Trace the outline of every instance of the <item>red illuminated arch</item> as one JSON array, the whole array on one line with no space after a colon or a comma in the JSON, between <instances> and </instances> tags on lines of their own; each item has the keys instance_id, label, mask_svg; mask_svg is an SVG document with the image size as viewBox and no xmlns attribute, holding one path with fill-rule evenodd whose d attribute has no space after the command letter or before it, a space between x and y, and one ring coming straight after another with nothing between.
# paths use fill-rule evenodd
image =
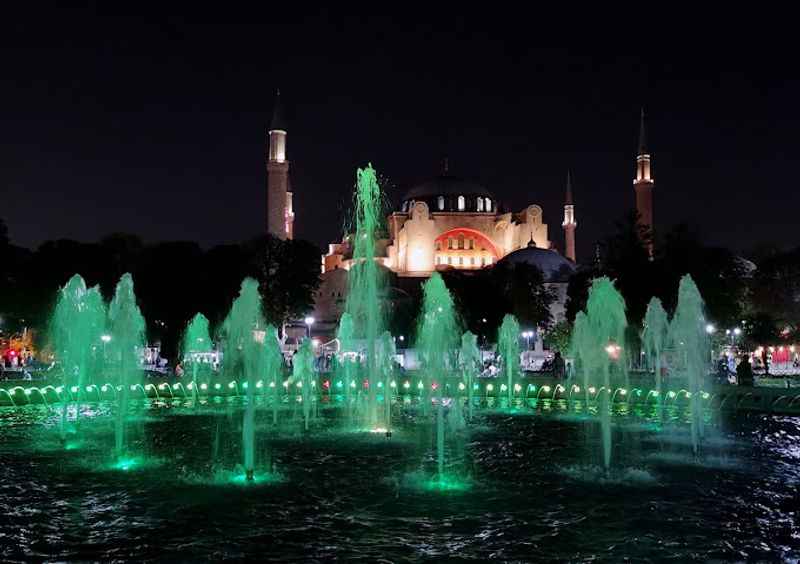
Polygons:
<instances>
[{"instance_id":1,"label":"red illuminated arch","mask_svg":"<svg viewBox=\"0 0 800 564\"><path fill-rule=\"evenodd\" d=\"M448 250L446 244L448 238L457 239L459 235L463 235L465 239L470 238L475 239L475 250L482 248L490 252L496 261L500 256L496 248L489 238L479 231L471 228L454 228L442 233L435 239L434 244L441 242L440 248L443 250Z\"/></svg>"}]
</instances>

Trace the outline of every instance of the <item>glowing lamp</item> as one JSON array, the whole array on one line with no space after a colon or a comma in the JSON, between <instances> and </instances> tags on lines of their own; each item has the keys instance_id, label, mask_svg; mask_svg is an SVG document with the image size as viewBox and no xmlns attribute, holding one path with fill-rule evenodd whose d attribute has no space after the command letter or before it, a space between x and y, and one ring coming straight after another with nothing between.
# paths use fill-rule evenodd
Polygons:
<instances>
[{"instance_id":1,"label":"glowing lamp","mask_svg":"<svg viewBox=\"0 0 800 564\"><path fill-rule=\"evenodd\" d=\"M463 382L460 382L458 386L459 390L463 390L462 391L465 389L465 386Z\"/></svg>"},{"instance_id":2,"label":"glowing lamp","mask_svg":"<svg viewBox=\"0 0 800 564\"><path fill-rule=\"evenodd\" d=\"M390 382L390 387L395 388L396 388L396 380L395 382L394 380Z\"/></svg>"},{"instance_id":3,"label":"glowing lamp","mask_svg":"<svg viewBox=\"0 0 800 564\"><path fill-rule=\"evenodd\" d=\"M228 386L229 389L234 389L236 387L236 383L233 381L229 383Z\"/></svg>"},{"instance_id":4,"label":"glowing lamp","mask_svg":"<svg viewBox=\"0 0 800 564\"><path fill-rule=\"evenodd\" d=\"M596 393L596 388L592 386L588 388L589 393L594 394Z\"/></svg>"},{"instance_id":5,"label":"glowing lamp","mask_svg":"<svg viewBox=\"0 0 800 564\"><path fill-rule=\"evenodd\" d=\"M202 383L201 386L200 386L202 390L207 390L207 386L208 387L206 383Z\"/></svg>"},{"instance_id":6,"label":"glowing lamp","mask_svg":"<svg viewBox=\"0 0 800 564\"><path fill-rule=\"evenodd\" d=\"M79 389L78 386L72 386L70 389L73 394L78 392Z\"/></svg>"},{"instance_id":7,"label":"glowing lamp","mask_svg":"<svg viewBox=\"0 0 800 564\"><path fill-rule=\"evenodd\" d=\"M424 386L422 382L420 381L417 386L418 389L421 390L425 387Z\"/></svg>"},{"instance_id":8,"label":"glowing lamp","mask_svg":"<svg viewBox=\"0 0 800 564\"><path fill-rule=\"evenodd\" d=\"M263 382L264 381L260 380L256 383L256 388L262 388L263 386Z\"/></svg>"},{"instance_id":9,"label":"glowing lamp","mask_svg":"<svg viewBox=\"0 0 800 564\"><path fill-rule=\"evenodd\" d=\"M514 384L514 388L515 392L520 392L521 390L521 386L517 383L518 384Z\"/></svg>"},{"instance_id":10,"label":"glowing lamp","mask_svg":"<svg viewBox=\"0 0 800 564\"><path fill-rule=\"evenodd\" d=\"M493 384L490 383L486 385L486 390L489 391L493 391L494 387Z\"/></svg>"},{"instance_id":11,"label":"glowing lamp","mask_svg":"<svg viewBox=\"0 0 800 564\"><path fill-rule=\"evenodd\" d=\"M404 381L403 387L406 389L410 388L410 383L411 382L407 381L405 383Z\"/></svg>"},{"instance_id":12,"label":"glowing lamp","mask_svg":"<svg viewBox=\"0 0 800 564\"><path fill-rule=\"evenodd\" d=\"M507 389L507 388L506 384L501 384L500 389L500 391L506 391Z\"/></svg>"}]
</instances>

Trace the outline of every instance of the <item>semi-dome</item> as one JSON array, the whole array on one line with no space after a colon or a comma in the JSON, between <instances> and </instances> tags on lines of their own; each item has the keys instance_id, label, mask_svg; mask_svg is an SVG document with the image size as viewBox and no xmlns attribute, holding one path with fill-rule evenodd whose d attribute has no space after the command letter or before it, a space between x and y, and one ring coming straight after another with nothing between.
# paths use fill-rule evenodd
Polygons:
<instances>
[{"instance_id":1,"label":"semi-dome","mask_svg":"<svg viewBox=\"0 0 800 564\"><path fill-rule=\"evenodd\" d=\"M477 183L447 174L443 174L411 187L403 197L403 211L408 211L411 207L412 202L422 201L426 203L432 212L496 212L496 202L493 194L485 187Z\"/></svg>"},{"instance_id":2,"label":"semi-dome","mask_svg":"<svg viewBox=\"0 0 800 564\"><path fill-rule=\"evenodd\" d=\"M566 282L576 270L576 265L554 250L539 248L530 242L527 247L519 249L510 253L501 259L498 264L526 264L536 266L542 271L545 282Z\"/></svg>"}]
</instances>

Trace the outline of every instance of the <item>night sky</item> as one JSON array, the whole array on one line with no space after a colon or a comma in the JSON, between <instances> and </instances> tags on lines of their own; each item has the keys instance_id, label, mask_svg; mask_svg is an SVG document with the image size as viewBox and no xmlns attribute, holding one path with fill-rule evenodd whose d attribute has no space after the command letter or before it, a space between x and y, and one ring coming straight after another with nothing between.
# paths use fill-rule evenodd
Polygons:
<instances>
[{"instance_id":1,"label":"night sky","mask_svg":"<svg viewBox=\"0 0 800 564\"><path fill-rule=\"evenodd\" d=\"M579 261L589 259L594 244L633 203L632 183L640 107L645 107L655 182L655 221L660 229L684 220L699 228L707 241L742 251L763 240L790 246L800 243L795 225L800 203L791 161L796 160L800 91L791 50L709 38L704 45L629 39L627 49L612 51L599 46L544 49L533 46L534 31L448 15L425 24L394 18L356 18L328 15L275 17L270 25L219 25L193 23L184 19L97 19L67 12L39 20L15 18L1 37L3 67L0 76L0 210L14 243L32 248L50 238L93 241L114 230L137 233L147 240L196 240L205 246L244 239L264 231L265 186L264 139L276 88L280 88L289 124L288 147L296 214L295 235L322 245L339 238L357 167L370 161L391 184L390 195L398 201L404 187L438 173L442 156L448 155L451 173L482 182L515 212L534 202L542 205L552 240L562 246L561 217L566 170L573 170Z\"/></svg>"}]
</instances>

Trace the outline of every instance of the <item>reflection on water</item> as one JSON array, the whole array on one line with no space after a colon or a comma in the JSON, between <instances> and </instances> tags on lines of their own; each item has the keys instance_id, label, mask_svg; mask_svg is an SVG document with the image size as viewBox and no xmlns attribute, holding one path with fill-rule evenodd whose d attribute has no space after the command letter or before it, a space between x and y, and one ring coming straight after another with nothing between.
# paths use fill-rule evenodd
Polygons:
<instances>
[{"instance_id":1,"label":"reflection on water","mask_svg":"<svg viewBox=\"0 0 800 564\"><path fill-rule=\"evenodd\" d=\"M434 418L423 419L413 404L399 407L392 438L379 433L338 430L338 409L325 406L311 432L302 431L302 413L282 412L279 425L274 427L270 409L257 411L256 483L243 484L240 445L242 417L238 400L194 407L177 402L140 402L131 407L130 454L122 468L109 468L114 444L114 405L83 406L78 428L63 440L58 432L59 414L42 406L0 410L0 544L4 560L145 560L252 559L284 562L293 560L436 561L457 555L467 559L537 561L596 559L615 563L624 560L780 560L800 557L800 532L796 517L800 471L800 420L789 417L744 416L720 420L719 414L705 414L712 431L698 457L692 456L685 410L673 410L666 419L624 406L614 416L614 466L603 470L595 419L560 402L534 402L511 409L501 403L476 412L476 420L447 444L445 479L432 484L436 464Z\"/></svg>"}]
</instances>

